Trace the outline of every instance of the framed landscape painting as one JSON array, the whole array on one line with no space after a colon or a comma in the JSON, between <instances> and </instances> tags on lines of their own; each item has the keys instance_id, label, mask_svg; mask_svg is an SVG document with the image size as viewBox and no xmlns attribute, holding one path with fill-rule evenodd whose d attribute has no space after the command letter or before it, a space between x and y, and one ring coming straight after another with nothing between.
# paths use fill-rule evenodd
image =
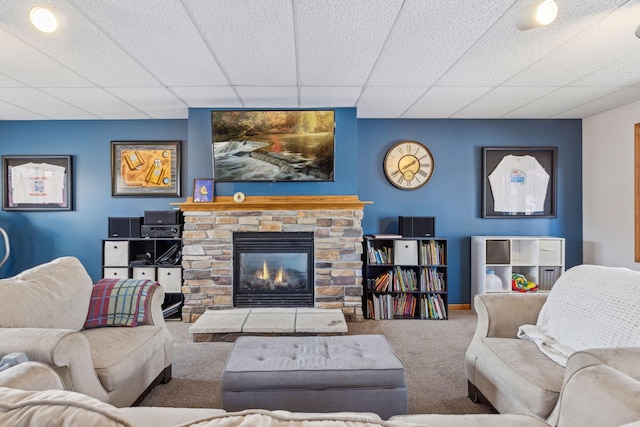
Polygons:
<instances>
[{"instance_id":1,"label":"framed landscape painting","mask_svg":"<svg viewBox=\"0 0 640 427\"><path fill-rule=\"evenodd\" d=\"M216 182L262 182L299 181L334 181L334 144L335 112L331 110L213 110L212 115L212 133L214 178Z\"/></svg>"}]
</instances>

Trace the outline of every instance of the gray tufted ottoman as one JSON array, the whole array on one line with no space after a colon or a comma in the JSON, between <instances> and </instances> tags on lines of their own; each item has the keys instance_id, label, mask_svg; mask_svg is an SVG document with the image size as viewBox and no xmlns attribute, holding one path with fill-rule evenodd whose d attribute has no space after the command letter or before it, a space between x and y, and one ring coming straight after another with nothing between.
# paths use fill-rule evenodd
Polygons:
<instances>
[{"instance_id":1,"label":"gray tufted ottoman","mask_svg":"<svg viewBox=\"0 0 640 427\"><path fill-rule=\"evenodd\" d=\"M288 336L276 337L244 336L237 338L222 374L222 407L229 412L255 408L307 412L338 412L342 411L375 412L384 419L397 414L407 414L408 408L406 376L403 365L383 335L347 335L343 336Z\"/></svg>"}]
</instances>

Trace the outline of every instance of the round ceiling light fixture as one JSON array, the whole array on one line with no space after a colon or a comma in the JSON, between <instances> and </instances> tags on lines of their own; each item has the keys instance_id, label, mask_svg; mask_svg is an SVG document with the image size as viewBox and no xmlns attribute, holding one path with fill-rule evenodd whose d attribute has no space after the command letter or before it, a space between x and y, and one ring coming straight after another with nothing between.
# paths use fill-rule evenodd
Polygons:
<instances>
[{"instance_id":1,"label":"round ceiling light fixture","mask_svg":"<svg viewBox=\"0 0 640 427\"><path fill-rule=\"evenodd\" d=\"M29 17L31 22L35 28L42 32L47 33L53 33L58 27L58 21L56 16L51 9L46 7L40 6L36 6L31 8L29 12Z\"/></svg>"},{"instance_id":2,"label":"round ceiling light fixture","mask_svg":"<svg viewBox=\"0 0 640 427\"><path fill-rule=\"evenodd\" d=\"M558 14L558 4L553 0L542 0L544 1L539 1L519 12L516 18L516 27L522 31L551 24L556 18Z\"/></svg>"},{"instance_id":3,"label":"round ceiling light fixture","mask_svg":"<svg viewBox=\"0 0 640 427\"><path fill-rule=\"evenodd\" d=\"M554 0L545 0L538 5L536 12L536 17L540 25L547 25L551 23L556 19L558 12L558 6Z\"/></svg>"}]
</instances>

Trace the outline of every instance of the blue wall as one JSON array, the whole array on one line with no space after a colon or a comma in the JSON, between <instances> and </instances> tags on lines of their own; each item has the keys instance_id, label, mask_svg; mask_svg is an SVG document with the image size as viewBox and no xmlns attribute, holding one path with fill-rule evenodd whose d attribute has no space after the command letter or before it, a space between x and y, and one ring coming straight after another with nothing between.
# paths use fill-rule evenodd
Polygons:
<instances>
[{"instance_id":1,"label":"blue wall","mask_svg":"<svg viewBox=\"0 0 640 427\"><path fill-rule=\"evenodd\" d=\"M449 303L470 303L470 235L546 235L566 238L566 265L571 266L582 263L582 147L581 120L432 120L402 119L384 120L362 119L358 122L358 153L359 193L360 199L374 201L373 205L366 206L363 224L365 233L385 232L394 233L398 231L397 216L435 216L437 236L448 240ZM558 159L557 218L517 219L485 219L481 217L481 146L558 146ZM429 182L417 190L403 191L395 188L387 181L382 170L384 155L391 145L402 140L415 140L427 145L434 158L434 173Z\"/></svg>"},{"instance_id":2,"label":"blue wall","mask_svg":"<svg viewBox=\"0 0 640 427\"><path fill-rule=\"evenodd\" d=\"M363 224L366 233L397 232L397 216L436 216L437 236L449 239L449 261L450 303L469 303L470 235L553 235L567 238L566 265L571 266L582 262L582 217L581 120L389 120L357 119L355 108L336 109L336 160L335 183L222 183L216 185L216 195L230 195L240 190L249 195L358 194L361 200L374 202L366 206ZM94 280L101 276L101 242L107 235L108 216L142 216L145 210L171 209L170 202L177 202L192 194L193 179L212 177L212 167L210 109L191 109L187 120L103 121L44 121L0 122L0 152L4 155L73 155L74 210L69 212L0 212L0 225L10 234L12 251L10 260L0 271L1 278L59 256L74 255L81 260ZM480 215L481 171L481 150L482 146L558 146L558 217L551 219L482 219ZM111 197L110 144L112 140L183 140L182 198ZM435 174L425 186L413 191L401 191L388 183L382 170L382 161L388 147L401 140L416 140L425 144L432 152L435 162Z\"/></svg>"}]
</instances>

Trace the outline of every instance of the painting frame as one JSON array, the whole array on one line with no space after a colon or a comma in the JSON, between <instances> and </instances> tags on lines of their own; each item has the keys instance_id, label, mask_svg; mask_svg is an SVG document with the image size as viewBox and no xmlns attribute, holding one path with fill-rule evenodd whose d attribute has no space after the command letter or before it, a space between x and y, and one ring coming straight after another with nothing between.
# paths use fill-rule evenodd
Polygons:
<instances>
[{"instance_id":1,"label":"painting frame","mask_svg":"<svg viewBox=\"0 0 640 427\"><path fill-rule=\"evenodd\" d=\"M334 109L211 109L211 139L213 159L213 177L216 182L335 182L336 158L336 113Z\"/></svg>"},{"instance_id":2,"label":"painting frame","mask_svg":"<svg viewBox=\"0 0 640 427\"><path fill-rule=\"evenodd\" d=\"M113 197L181 197L181 141L111 141L111 184Z\"/></svg>"},{"instance_id":3,"label":"painting frame","mask_svg":"<svg viewBox=\"0 0 640 427\"><path fill-rule=\"evenodd\" d=\"M73 163L71 155L2 155L3 197L2 209L6 211L73 211ZM42 164L47 166L47 178L53 176L58 178L47 182L57 182L56 186L63 186L56 191L61 202L52 202L32 203L28 201L17 202L12 183L12 167L24 167L31 164ZM37 196L47 197L47 186L43 183L38 188L41 193ZM29 182L33 182L33 170L41 171L41 168L23 171L31 177ZM34 194L25 195L24 199L33 198ZM59 170L61 166L65 171Z\"/></svg>"},{"instance_id":4,"label":"painting frame","mask_svg":"<svg viewBox=\"0 0 640 427\"><path fill-rule=\"evenodd\" d=\"M553 146L528 146L526 147L482 147L482 205L481 212L482 218L500 218L504 219L515 218L557 218L557 164L558 148ZM507 211L503 208L496 210L495 198L489 177L503 160L507 162L511 159L506 156L532 156L538 164L534 171L540 171L539 166L549 175L544 196L544 203L540 204L540 199L533 198L534 205L538 206L542 205L542 210L511 210ZM519 205L518 201L507 196L507 204L512 203ZM544 178L543 174L538 173L536 176ZM526 197L528 201L532 197Z\"/></svg>"},{"instance_id":5,"label":"painting frame","mask_svg":"<svg viewBox=\"0 0 640 427\"><path fill-rule=\"evenodd\" d=\"M209 203L213 202L214 196L214 178L195 178L194 181L192 201L195 203Z\"/></svg>"}]
</instances>

